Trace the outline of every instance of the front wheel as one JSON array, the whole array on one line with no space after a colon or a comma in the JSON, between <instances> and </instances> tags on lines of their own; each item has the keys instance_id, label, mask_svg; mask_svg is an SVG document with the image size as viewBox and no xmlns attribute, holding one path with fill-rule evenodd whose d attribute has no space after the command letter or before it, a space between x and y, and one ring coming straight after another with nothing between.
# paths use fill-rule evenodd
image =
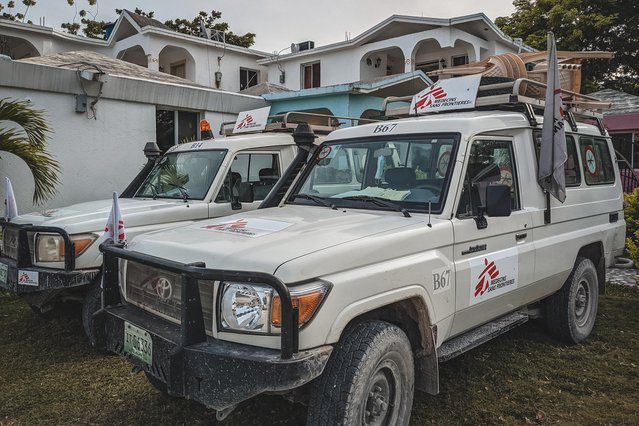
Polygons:
<instances>
[{"instance_id":1,"label":"front wheel","mask_svg":"<svg viewBox=\"0 0 639 426\"><path fill-rule=\"evenodd\" d=\"M546 311L546 324L553 335L569 343L579 343L589 336L594 326L598 305L598 277L596 267L590 259L578 257L570 275L561 289L547 300Z\"/></svg>"},{"instance_id":2,"label":"front wheel","mask_svg":"<svg viewBox=\"0 0 639 426\"><path fill-rule=\"evenodd\" d=\"M367 321L358 324L347 331L336 347L322 375L314 384L308 411L308 424L316 426L341 425L377 425L381 426L404 425L409 424L414 390L414 366L411 345L405 333L397 326L381 321Z\"/></svg>"}]
</instances>

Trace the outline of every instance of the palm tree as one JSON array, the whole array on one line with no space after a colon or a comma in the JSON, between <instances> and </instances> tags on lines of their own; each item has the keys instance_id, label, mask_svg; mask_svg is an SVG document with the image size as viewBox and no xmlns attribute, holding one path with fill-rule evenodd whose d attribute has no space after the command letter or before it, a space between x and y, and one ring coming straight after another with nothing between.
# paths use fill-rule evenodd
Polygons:
<instances>
[{"instance_id":1,"label":"palm tree","mask_svg":"<svg viewBox=\"0 0 639 426\"><path fill-rule=\"evenodd\" d=\"M34 204L39 204L48 199L52 198L56 192L55 187L59 182L58 174L61 170L60 164L46 151L47 139L51 131L44 117L44 111L33 109L30 101L14 100L3 98L0 102L0 152L4 151L15 155L24 161L31 172L35 183L33 199Z\"/></svg>"}]
</instances>

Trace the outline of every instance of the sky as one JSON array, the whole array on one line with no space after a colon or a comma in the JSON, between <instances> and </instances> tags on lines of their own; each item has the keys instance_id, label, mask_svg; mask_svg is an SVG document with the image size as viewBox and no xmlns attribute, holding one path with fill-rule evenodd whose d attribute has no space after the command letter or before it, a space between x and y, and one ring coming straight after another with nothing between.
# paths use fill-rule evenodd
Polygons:
<instances>
[{"instance_id":1,"label":"sky","mask_svg":"<svg viewBox=\"0 0 639 426\"><path fill-rule=\"evenodd\" d=\"M232 0L222 1L182 0L176 1L138 0L134 2L122 0L98 0L98 8L89 6L87 0L75 0L78 8L97 14L96 20L112 21L118 18L114 10L124 8L133 10L137 7L145 11L155 11L154 18L163 22L168 19L183 18L193 19L201 10L209 12L213 10L222 12L222 21L229 23L231 31L237 34L252 32L256 33L255 49L267 52L279 51L295 43L310 40L314 41L316 47L343 41L348 33L353 38L394 14L440 18L449 18L482 12L494 21L495 17L510 15L514 10L511 0L491 0L487 1L471 0L311 0ZM28 11L27 18L37 24L43 16L47 26L59 29L61 23L74 21L75 7L67 5L66 0L37 0L36 5ZM16 1L16 12L24 12L22 2Z\"/></svg>"}]
</instances>

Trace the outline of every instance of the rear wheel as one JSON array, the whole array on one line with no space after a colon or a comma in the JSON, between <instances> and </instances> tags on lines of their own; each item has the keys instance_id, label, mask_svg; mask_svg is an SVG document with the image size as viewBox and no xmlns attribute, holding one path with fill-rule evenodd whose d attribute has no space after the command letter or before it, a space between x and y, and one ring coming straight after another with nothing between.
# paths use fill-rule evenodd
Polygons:
<instances>
[{"instance_id":1,"label":"rear wheel","mask_svg":"<svg viewBox=\"0 0 639 426\"><path fill-rule=\"evenodd\" d=\"M579 257L576 262L573 270L561 289L547 300L546 311L546 323L550 331L557 337L569 343L579 343L588 337L594 326L598 305L598 293L599 287L596 267L590 259Z\"/></svg>"},{"instance_id":2,"label":"rear wheel","mask_svg":"<svg viewBox=\"0 0 639 426\"><path fill-rule=\"evenodd\" d=\"M381 321L368 321L356 325L348 331L336 347L322 375L314 384L308 411L308 425L408 425L410 418L414 388L414 367L411 345L405 333L397 326Z\"/></svg>"}]
</instances>

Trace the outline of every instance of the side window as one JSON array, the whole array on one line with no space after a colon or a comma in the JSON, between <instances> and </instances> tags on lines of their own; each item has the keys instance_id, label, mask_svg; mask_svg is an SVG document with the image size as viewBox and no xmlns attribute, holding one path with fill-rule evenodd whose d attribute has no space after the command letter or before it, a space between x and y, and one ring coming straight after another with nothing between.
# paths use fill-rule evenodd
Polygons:
<instances>
[{"instance_id":1,"label":"side window","mask_svg":"<svg viewBox=\"0 0 639 426\"><path fill-rule=\"evenodd\" d=\"M615 182L614 168L611 156L606 139L600 138L581 136L579 142L581 153L581 157L583 162L584 178L588 185L609 184Z\"/></svg>"},{"instance_id":2,"label":"side window","mask_svg":"<svg viewBox=\"0 0 639 426\"><path fill-rule=\"evenodd\" d=\"M254 201L263 200L274 186L280 176L280 165L278 154L272 153L258 153L250 154L245 153L236 155L231 166L230 172L226 177L223 185L216 199L216 202L231 202L231 194L235 191L239 192L248 185L253 186L254 196Z\"/></svg>"},{"instance_id":3,"label":"side window","mask_svg":"<svg viewBox=\"0 0 639 426\"><path fill-rule=\"evenodd\" d=\"M565 164L565 182L567 187L581 186L581 175L578 156L577 153L575 137L566 135L566 142L567 160ZM536 129L533 133L533 137L535 142L535 149L537 161L537 165L539 162L542 133Z\"/></svg>"},{"instance_id":4,"label":"side window","mask_svg":"<svg viewBox=\"0 0 639 426\"><path fill-rule=\"evenodd\" d=\"M511 141L503 140L477 140L472 143L466 174L464 178L464 184L457 211L457 215L461 217L469 217L478 215L478 206L485 205L486 189L489 185L501 184L510 186L511 191L511 210L518 210L520 206L517 177L514 159L514 155Z\"/></svg>"}]
</instances>

